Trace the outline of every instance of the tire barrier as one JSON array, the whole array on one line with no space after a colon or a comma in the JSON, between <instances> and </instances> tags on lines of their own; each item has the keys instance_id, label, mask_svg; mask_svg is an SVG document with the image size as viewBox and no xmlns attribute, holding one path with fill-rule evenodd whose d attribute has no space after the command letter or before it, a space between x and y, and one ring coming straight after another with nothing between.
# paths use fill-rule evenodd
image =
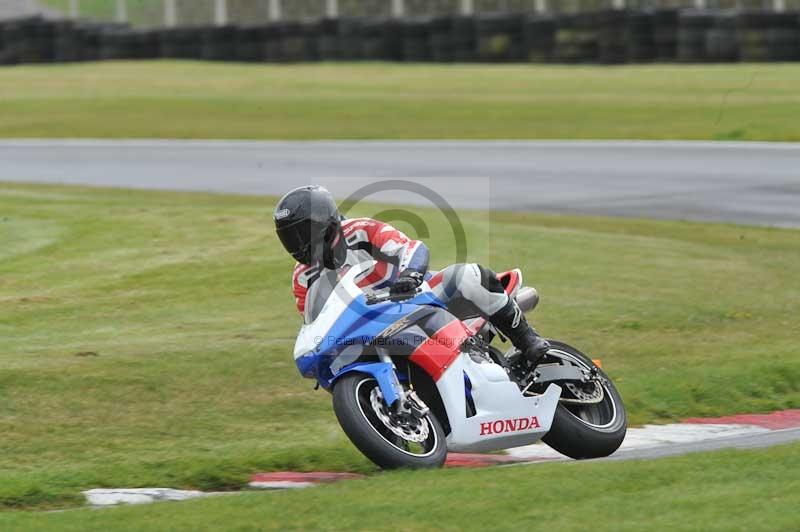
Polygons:
<instances>
[{"instance_id":1,"label":"tire barrier","mask_svg":"<svg viewBox=\"0 0 800 532\"><path fill-rule=\"evenodd\" d=\"M775 13L745 12L739 15L736 20L737 34L737 47L742 61L800 61L800 17Z\"/></svg>"},{"instance_id":2,"label":"tire barrier","mask_svg":"<svg viewBox=\"0 0 800 532\"><path fill-rule=\"evenodd\" d=\"M430 19L405 19L400 26L400 30L402 37L402 60L409 62L423 62L432 60L432 48L431 44L432 40L432 23Z\"/></svg>"},{"instance_id":3,"label":"tire barrier","mask_svg":"<svg viewBox=\"0 0 800 532\"><path fill-rule=\"evenodd\" d=\"M651 16L653 28L653 39L655 48L656 60L662 62L668 62L675 61L677 57L679 18L680 13L676 10L662 9L653 12Z\"/></svg>"},{"instance_id":4,"label":"tire barrier","mask_svg":"<svg viewBox=\"0 0 800 532\"><path fill-rule=\"evenodd\" d=\"M558 22L558 28L556 32L556 42L555 57L557 62L570 64L579 63L589 63L598 62L600 57L599 36L599 25L594 24L595 20L591 13L579 13L561 18Z\"/></svg>"},{"instance_id":5,"label":"tire barrier","mask_svg":"<svg viewBox=\"0 0 800 532\"><path fill-rule=\"evenodd\" d=\"M432 19L430 23L430 52L431 60L435 62L448 63L456 61L456 43L454 29L455 21L454 17L444 16Z\"/></svg>"},{"instance_id":6,"label":"tire barrier","mask_svg":"<svg viewBox=\"0 0 800 532\"><path fill-rule=\"evenodd\" d=\"M351 17L298 22L276 22L258 26L186 27L170 29L135 29L126 25L50 20L35 17L0 21L0 65L123 59L169 58L226 61L291 63L313 61L505 62L613 64L659 62L800 61L800 12L783 13L727 10L643 9L639 10L612 10L556 15L516 15L502 14L400 19L381 17Z\"/></svg>"},{"instance_id":7,"label":"tire barrier","mask_svg":"<svg viewBox=\"0 0 800 532\"><path fill-rule=\"evenodd\" d=\"M655 61L658 57L658 51L655 36L655 19L652 13L644 12L631 12L627 18L625 26L625 38L627 46L627 61L634 63L645 63Z\"/></svg>"},{"instance_id":8,"label":"tire barrier","mask_svg":"<svg viewBox=\"0 0 800 532\"><path fill-rule=\"evenodd\" d=\"M364 56L363 53L364 47L362 37L367 20L362 18L343 18L338 21L337 43L338 45L338 59L346 61L362 60Z\"/></svg>"},{"instance_id":9,"label":"tire barrier","mask_svg":"<svg viewBox=\"0 0 800 532\"><path fill-rule=\"evenodd\" d=\"M477 45L476 56L479 61L486 62L520 62L524 60L526 55L524 48L524 31L525 27L524 18L514 14L499 14L480 17L476 18L476 39Z\"/></svg>"},{"instance_id":10,"label":"tire barrier","mask_svg":"<svg viewBox=\"0 0 800 532\"><path fill-rule=\"evenodd\" d=\"M629 23L630 13L622 10L608 10L597 13L595 23L598 28L597 36L598 50L598 62L605 64L620 64L628 62L629 50L629 40L627 32Z\"/></svg>"},{"instance_id":11,"label":"tire barrier","mask_svg":"<svg viewBox=\"0 0 800 532\"><path fill-rule=\"evenodd\" d=\"M554 61L556 46L556 35L558 27L557 18L549 16L536 16L528 18L525 22L524 35L525 36L524 47L527 61L538 63L545 63Z\"/></svg>"},{"instance_id":12,"label":"tire barrier","mask_svg":"<svg viewBox=\"0 0 800 532\"><path fill-rule=\"evenodd\" d=\"M8 21L0 27L0 64L12 64L50 62L54 60L55 53L54 46L55 27L37 18L27 18Z\"/></svg>"},{"instance_id":13,"label":"tire barrier","mask_svg":"<svg viewBox=\"0 0 800 532\"><path fill-rule=\"evenodd\" d=\"M713 27L708 30L706 34L706 43L705 57L707 61L716 63L721 62L734 62L739 60L739 52L737 38L737 25L735 16L724 14L715 18Z\"/></svg>"},{"instance_id":14,"label":"tire barrier","mask_svg":"<svg viewBox=\"0 0 800 532\"><path fill-rule=\"evenodd\" d=\"M453 39L454 59L455 62L473 62L477 60L477 37L475 19L471 17L460 16L462 17L454 17L452 21L452 27L451 38Z\"/></svg>"},{"instance_id":15,"label":"tire barrier","mask_svg":"<svg viewBox=\"0 0 800 532\"><path fill-rule=\"evenodd\" d=\"M405 44L404 35L400 27L400 23L395 20L382 18L364 19L361 27L362 45L361 56L364 60L371 61L389 60L394 61L402 61L404 56L404 48Z\"/></svg>"},{"instance_id":16,"label":"tire barrier","mask_svg":"<svg viewBox=\"0 0 800 532\"><path fill-rule=\"evenodd\" d=\"M706 11L685 11L680 14L679 20L678 39L678 60L682 62L706 62L709 57L707 53L707 37L711 29L713 29L718 14Z\"/></svg>"},{"instance_id":17,"label":"tire barrier","mask_svg":"<svg viewBox=\"0 0 800 532\"><path fill-rule=\"evenodd\" d=\"M265 44L271 33L269 28L261 27L241 27L235 34L233 45L235 52L235 60L243 62L262 62L266 60L266 49Z\"/></svg>"},{"instance_id":18,"label":"tire barrier","mask_svg":"<svg viewBox=\"0 0 800 532\"><path fill-rule=\"evenodd\" d=\"M317 37L317 48L319 57L321 61L335 61L341 59L339 36L339 25L340 19L329 19L321 19L318 27L319 33Z\"/></svg>"}]
</instances>

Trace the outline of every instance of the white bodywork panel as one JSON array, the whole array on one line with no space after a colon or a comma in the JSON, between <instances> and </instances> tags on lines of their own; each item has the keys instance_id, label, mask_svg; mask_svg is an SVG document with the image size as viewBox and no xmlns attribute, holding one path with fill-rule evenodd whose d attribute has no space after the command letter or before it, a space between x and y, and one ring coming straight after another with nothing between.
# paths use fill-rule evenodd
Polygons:
<instances>
[{"instance_id":1,"label":"white bodywork panel","mask_svg":"<svg viewBox=\"0 0 800 532\"><path fill-rule=\"evenodd\" d=\"M436 384L448 415L451 431L447 439L448 450L459 452L477 452L498 450L533 444L550 430L562 388L552 383L542 396L527 397L522 394L518 385L511 381L500 366L489 363L481 364L474 362L467 354L462 354L443 374ZM465 372L470 379L472 386L472 395L476 410L476 416L466 418ZM503 431L492 430L500 425ZM536 422L532 424L531 419L536 417Z\"/></svg>"},{"instance_id":2,"label":"white bodywork panel","mask_svg":"<svg viewBox=\"0 0 800 532\"><path fill-rule=\"evenodd\" d=\"M351 267L342 278L328 298L320 313L312 323L306 324L301 328L297 338L294 350L294 358L296 359L316 349L325 338L335 323L353 300L363 293L354 280L371 266L368 262Z\"/></svg>"}]
</instances>

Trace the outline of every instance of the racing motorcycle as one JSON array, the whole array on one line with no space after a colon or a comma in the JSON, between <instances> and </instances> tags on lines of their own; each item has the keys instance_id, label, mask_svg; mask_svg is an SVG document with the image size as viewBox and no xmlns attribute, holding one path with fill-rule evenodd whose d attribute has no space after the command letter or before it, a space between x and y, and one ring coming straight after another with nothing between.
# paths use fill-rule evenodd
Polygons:
<instances>
[{"instance_id":1,"label":"racing motorcycle","mask_svg":"<svg viewBox=\"0 0 800 532\"><path fill-rule=\"evenodd\" d=\"M415 293L393 295L388 291L363 293L356 280L373 265L368 263L354 266L342 274L330 270L314 283L307 299L306 319L295 344L294 357L300 373L332 393L334 413L347 436L365 456L383 469L437 467L443 465L448 451L463 452L496 451L535 443L540 439L558 452L575 459L605 457L616 451L625 437L628 422L621 397L608 375L591 358L562 342L550 340L552 347L542 361L534 367L514 348L505 353L491 343L500 334L483 318L477 317L463 321L450 314L424 283ZM535 289L522 286L522 272L515 270L497 275L508 294L515 299L523 312L531 312L540 299Z\"/></svg>"}]
</instances>

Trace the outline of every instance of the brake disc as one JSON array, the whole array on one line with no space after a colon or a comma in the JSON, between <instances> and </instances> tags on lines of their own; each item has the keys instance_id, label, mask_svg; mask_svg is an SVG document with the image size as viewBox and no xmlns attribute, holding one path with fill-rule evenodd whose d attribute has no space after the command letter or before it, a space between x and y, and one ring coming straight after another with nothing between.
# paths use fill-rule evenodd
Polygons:
<instances>
[{"instance_id":1,"label":"brake disc","mask_svg":"<svg viewBox=\"0 0 800 532\"><path fill-rule=\"evenodd\" d=\"M424 418L409 418L408 422L398 420L396 416L392 416L389 412L379 388L375 386L370 393L370 403L376 415L385 426L395 435L407 441L418 443L423 443L429 438L429 428L427 423Z\"/></svg>"},{"instance_id":2,"label":"brake disc","mask_svg":"<svg viewBox=\"0 0 800 532\"><path fill-rule=\"evenodd\" d=\"M574 397L575 398L561 398L559 402L575 404L593 404L600 403L604 398L603 386L597 380L584 384L577 384L570 382L564 382L563 384ZM584 387L590 384L594 387L591 391L587 391Z\"/></svg>"}]
</instances>

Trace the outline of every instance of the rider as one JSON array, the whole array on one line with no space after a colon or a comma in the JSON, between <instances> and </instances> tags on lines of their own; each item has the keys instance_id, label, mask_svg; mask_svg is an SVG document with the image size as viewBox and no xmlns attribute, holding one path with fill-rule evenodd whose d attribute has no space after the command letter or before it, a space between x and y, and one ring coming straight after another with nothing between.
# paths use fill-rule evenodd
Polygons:
<instances>
[{"instance_id":1,"label":"rider","mask_svg":"<svg viewBox=\"0 0 800 532\"><path fill-rule=\"evenodd\" d=\"M333 197L324 187L304 186L291 191L279 201L274 214L276 232L284 247L298 262L293 273L293 288L298 310L305 315L306 301L315 283L326 270L337 270L367 261L376 261L375 265L361 276L358 285L363 289L381 289L389 287L392 294L412 293L426 280L437 298L445 304L449 311L461 319L480 315L487 319L520 350L531 363L537 364L551 345L529 325L514 299L509 297L494 272L477 264L454 265L432 275L428 272L429 250L423 242L411 239L390 225L368 218L347 219L341 216Z\"/></svg>"}]
</instances>

